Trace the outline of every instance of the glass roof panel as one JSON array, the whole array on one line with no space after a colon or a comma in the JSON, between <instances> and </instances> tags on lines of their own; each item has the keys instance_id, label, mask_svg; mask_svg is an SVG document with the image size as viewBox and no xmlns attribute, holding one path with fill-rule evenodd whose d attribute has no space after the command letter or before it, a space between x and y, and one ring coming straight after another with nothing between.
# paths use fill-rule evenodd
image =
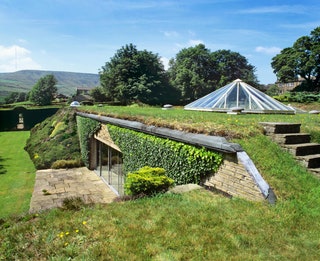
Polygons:
<instances>
[{"instance_id":1,"label":"glass roof panel","mask_svg":"<svg viewBox=\"0 0 320 261\"><path fill-rule=\"evenodd\" d=\"M294 113L294 110L275 100L269 96L262 92L247 84L239 79L238 79L223 87L189 104L184 107L186 109L196 110L227 111L234 107L240 107L249 112L263 113L264 110L270 113Z\"/></svg>"}]
</instances>

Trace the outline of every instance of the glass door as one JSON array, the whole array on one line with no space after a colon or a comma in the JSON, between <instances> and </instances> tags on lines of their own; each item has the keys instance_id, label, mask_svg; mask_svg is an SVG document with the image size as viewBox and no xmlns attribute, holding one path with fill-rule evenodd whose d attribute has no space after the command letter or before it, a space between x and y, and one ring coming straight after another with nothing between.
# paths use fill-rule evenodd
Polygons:
<instances>
[{"instance_id":1,"label":"glass door","mask_svg":"<svg viewBox=\"0 0 320 261\"><path fill-rule=\"evenodd\" d=\"M124 181L123 168L122 153L119 151L97 140L98 144L97 149L98 149L97 158L97 167L96 169L99 175L104 181L120 195L124 195L124 186L123 188Z\"/></svg>"}]
</instances>

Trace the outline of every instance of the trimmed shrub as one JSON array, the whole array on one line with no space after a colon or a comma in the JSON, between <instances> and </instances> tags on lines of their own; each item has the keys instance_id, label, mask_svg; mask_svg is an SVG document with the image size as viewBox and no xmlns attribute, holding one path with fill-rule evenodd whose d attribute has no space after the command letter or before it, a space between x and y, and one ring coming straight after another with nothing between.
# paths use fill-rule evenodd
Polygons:
<instances>
[{"instance_id":1,"label":"trimmed shrub","mask_svg":"<svg viewBox=\"0 0 320 261\"><path fill-rule=\"evenodd\" d=\"M166 191L174 184L174 180L169 178L165 174L165 170L162 168L154 168L146 166L136 171L128 174L126 178L125 189L126 194L134 196L142 194L147 195L152 195L157 193L161 193Z\"/></svg>"},{"instance_id":2,"label":"trimmed shrub","mask_svg":"<svg viewBox=\"0 0 320 261\"><path fill-rule=\"evenodd\" d=\"M77 159L79 160L58 160L53 163L51 167L53 169L60 169L71 168L75 168L83 166L81 159Z\"/></svg>"}]
</instances>

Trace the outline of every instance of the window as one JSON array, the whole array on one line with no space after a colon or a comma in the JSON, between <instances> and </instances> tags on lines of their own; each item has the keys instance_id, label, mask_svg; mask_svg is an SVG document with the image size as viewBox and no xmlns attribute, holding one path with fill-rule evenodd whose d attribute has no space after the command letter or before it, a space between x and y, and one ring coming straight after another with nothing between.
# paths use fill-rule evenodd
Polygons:
<instances>
[{"instance_id":1,"label":"window","mask_svg":"<svg viewBox=\"0 0 320 261\"><path fill-rule=\"evenodd\" d=\"M99 176L119 195L124 195L124 190L123 186L124 182L123 168L122 153L119 151L96 139L97 144L96 148L97 148L96 170Z\"/></svg>"}]
</instances>

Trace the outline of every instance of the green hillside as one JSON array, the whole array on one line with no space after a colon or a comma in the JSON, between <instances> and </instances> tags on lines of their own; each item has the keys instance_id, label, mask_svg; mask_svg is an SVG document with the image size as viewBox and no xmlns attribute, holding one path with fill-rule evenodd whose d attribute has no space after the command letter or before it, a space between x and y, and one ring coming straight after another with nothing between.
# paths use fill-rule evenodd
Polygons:
<instances>
[{"instance_id":1,"label":"green hillside","mask_svg":"<svg viewBox=\"0 0 320 261\"><path fill-rule=\"evenodd\" d=\"M84 88L91 88L95 87L99 85L99 74L84 73L66 72L52 71L30 70L23 70L11 73L0 73L0 99L7 96L11 92L28 92L36 83L40 78L44 76L49 74L53 74L56 78L58 82L57 86L58 90L58 93L61 93L65 95L70 95L74 94L77 87Z\"/></svg>"},{"instance_id":2,"label":"green hillside","mask_svg":"<svg viewBox=\"0 0 320 261\"><path fill-rule=\"evenodd\" d=\"M17 132L0 132L0 212L0 260L282 260L319 260L320 252L320 180L297 163L292 155L284 151L264 134L258 123L262 121L277 122L284 121L302 123L302 131L311 133L313 142L320 142L320 134L319 115L312 114L282 115L230 115L218 113L187 111L177 108L169 110L153 107L106 107L82 106L80 110L126 119L135 120L154 125L201 133L220 134L240 144L252 159L264 178L276 192L277 200L275 205L249 201L235 197L230 198L208 190L198 190L182 194L167 194L121 202L115 202L104 205L84 205L71 200L62 208L31 214L20 212L27 204L21 198L29 203L31 195L24 192L33 190L31 182L34 178L30 162L21 146L27 138L27 133ZM69 136L62 122L71 124L69 119L60 110L60 117L50 119L51 132L42 124L30 134L44 143L51 139L59 143L60 135ZM304 105L309 109L319 109L319 103ZM47 144L47 149L58 145ZM62 153L68 154L66 145ZM21 187L22 181L25 185Z\"/></svg>"}]
</instances>

